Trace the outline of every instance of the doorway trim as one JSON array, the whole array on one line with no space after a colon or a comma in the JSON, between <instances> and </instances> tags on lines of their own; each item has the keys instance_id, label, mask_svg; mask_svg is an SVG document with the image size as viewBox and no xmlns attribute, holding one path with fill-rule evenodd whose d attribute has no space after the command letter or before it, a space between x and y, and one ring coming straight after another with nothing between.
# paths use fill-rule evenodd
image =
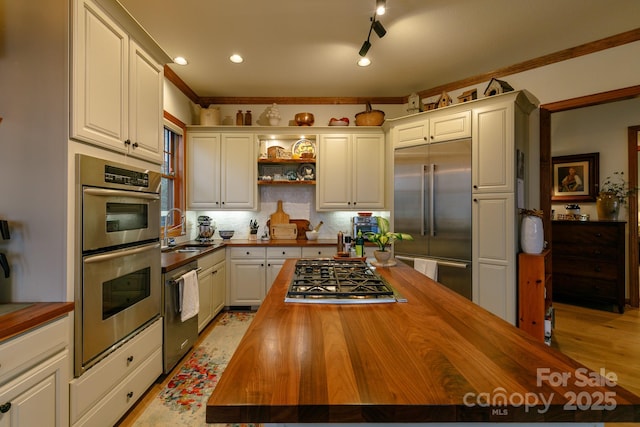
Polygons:
<instances>
[{"instance_id":1,"label":"doorway trim","mask_svg":"<svg viewBox=\"0 0 640 427\"><path fill-rule=\"evenodd\" d=\"M543 212L551 212L551 190L552 186L551 155L551 117L553 113L581 108L640 97L640 85L634 86L565 100L541 105L539 125L540 149L540 205ZM629 246L628 250L629 256L628 265L629 302L632 307L640 307L640 294L638 272L638 226L637 221L629 221ZM637 131L633 135L634 140L633 155L628 154L629 183L635 189L638 185L637 178L638 169L637 154ZM549 214L543 218L545 238L546 242L552 242L551 235L551 219ZM629 212L637 212L638 204L637 198L635 194L629 198ZM628 135L629 153L631 149L632 127L640 130L640 126L629 127Z\"/></svg>"}]
</instances>

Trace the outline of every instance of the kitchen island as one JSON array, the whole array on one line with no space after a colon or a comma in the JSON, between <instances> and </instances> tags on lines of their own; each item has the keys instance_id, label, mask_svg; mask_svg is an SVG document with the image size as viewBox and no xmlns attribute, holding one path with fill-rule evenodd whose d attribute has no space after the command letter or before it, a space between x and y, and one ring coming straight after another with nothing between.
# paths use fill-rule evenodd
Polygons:
<instances>
[{"instance_id":1,"label":"kitchen island","mask_svg":"<svg viewBox=\"0 0 640 427\"><path fill-rule=\"evenodd\" d=\"M408 302L355 305L284 303L285 296L297 260L288 260L285 264L207 403L206 422L211 423L253 422L257 423L474 422L549 422L568 423L640 422L640 398L616 384L616 374L603 368L594 373L572 359L538 341L494 315L403 264L377 270Z\"/></svg>"}]
</instances>

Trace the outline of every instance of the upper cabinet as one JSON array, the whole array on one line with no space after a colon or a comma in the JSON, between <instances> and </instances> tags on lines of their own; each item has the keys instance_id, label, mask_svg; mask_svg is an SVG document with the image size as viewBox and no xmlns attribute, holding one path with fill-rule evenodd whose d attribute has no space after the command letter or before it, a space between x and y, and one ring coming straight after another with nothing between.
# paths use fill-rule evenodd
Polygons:
<instances>
[{"instance_id":1,"label":"upper cabinet","mask_svg":"<svg viewBox=\"0 0 640 427\"><path fill-rule=\"evenodd\" d=\"M385 144L384 135L378 134L356 133L352 134L342 134L320 135L319 140L317 167L316 205L318 210L373 209L383 209L385 205L385 189L384 185L385 173Z\"/></svg>"},{"instance_id":2,"label":"upper cabinet","mask_svg":"<svg viewBox=\"0 0 640 427\"><path fill-rule=\"evenodd\" d=\"M137 42L126 24L121 25L126 19L126 15L113 17L113 12L120 12L116 6L106 11L102 6L114 3L106 1L76 0L74 9L71 122L71 137L115 151L159 164L162 162L163 66Z\"/></svg>"},{"instance_id":3,"label":"upper cabinet","mask_svg":"<svg viewBox=\"0 0 640 427\"><path fill-rule=\"evenodd\" d=\"M401 119L402 123L392 125L392 133L393 147L396 148L413 146L428 143L433 143L471 137L471 111L467 109L463 111L453 113L449 111L433 111L427 114L419 114Z\"/></svg>"},{"instance_id":4,"label":"upper cabinet","mask_svg":"<svg viewBox=\"0 0 640 427\"><path fill-rule=\"evenodd\" d=\"M409 120L405 123L398 124L392 127L392 132L393 147L396 148L414 146L428 142L429 128L429 120L421 115Z\"/></svg>"},{"instance_id":5,"label":"upper cabinet","mask_svg":"<svg viewBox=\"0 0 640 427\"><path fill-rule=\"evenodd\" d=\"M439 142L471 137L471 111L467 110L456 113L444 112L445 113L437 112L433 113L429 118L429 142Z\"/></svg>"},{"instance_id":6,"label":"upper cabinet","mask_svg":"<svg viewBox=\"0 0 640 427\"><path fill-rule=\"evenodd\" d=\"M499 104L473 109L473 141L472 156L473 160L472 173L473 192L513 192L515 183L514 172L515 142L514 127L515 123L513 102L504 102Z\"/></svg>"},{"instance_id":7,"label":"upper cabinet","mask_svg":"<svg viewBox=\"0 0 640 427\"><path fill-rule=\"evenodd\" d=\"M256 179L256 146L253 134L241 133L221 133L205 131L189 131L187 135L187 203L189 209L227 209L250 210L255 209L257 202Z\"/></svg>"}]
</instances>

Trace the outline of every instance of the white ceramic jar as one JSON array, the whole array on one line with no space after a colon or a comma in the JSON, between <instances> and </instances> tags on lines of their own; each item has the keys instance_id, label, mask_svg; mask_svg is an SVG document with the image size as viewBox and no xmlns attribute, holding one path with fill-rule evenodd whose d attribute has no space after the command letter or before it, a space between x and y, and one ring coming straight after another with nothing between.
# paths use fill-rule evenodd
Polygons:
<instances>
[{"instance_id":1,"label":"white ceramic jar","mask_svg":"<svg viewBox=\"0 0 640 427\"><path fill-rule=\"evenodd\" d=\"M540 254L544 247L544 235L542 219L540 217L527 215L522 217L521 230L521 245L523 252L530 254Z\"/></svg>"}]
</instances>

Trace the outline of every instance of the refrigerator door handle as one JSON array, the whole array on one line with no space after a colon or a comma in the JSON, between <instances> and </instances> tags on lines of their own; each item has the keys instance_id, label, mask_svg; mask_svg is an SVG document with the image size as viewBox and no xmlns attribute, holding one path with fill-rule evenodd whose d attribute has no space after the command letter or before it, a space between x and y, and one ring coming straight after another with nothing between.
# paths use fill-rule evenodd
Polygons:
<instances>
[{"instance_id":1,"label":"refrigerator door handle","mask_svg":"<svg viewBox=\"0 0 640 427\"><path fill-rule=\"evenodd\" d=\"M429 165L423 164L422 166L421 164L422 170L421 188L420 195L420 235L425 237L426 227L427 229L426 222L425 209L426 191L427 183L426 185L427 173L427 169Z\"/></svg>"},{"instance_id":2,"label":"refrigerator door handle","mask_svg":"<svg viewBox=\"0 0 640 427\"><path fill-rule=\"evenodd\" d=\"M435 197L434 193L435 189L435 172L436 164L430 164L430 169L429 174L430 172L429 199L429 222L430 236L434 238L436 234L435 225Z\"/></svg>"}]
</instances>

